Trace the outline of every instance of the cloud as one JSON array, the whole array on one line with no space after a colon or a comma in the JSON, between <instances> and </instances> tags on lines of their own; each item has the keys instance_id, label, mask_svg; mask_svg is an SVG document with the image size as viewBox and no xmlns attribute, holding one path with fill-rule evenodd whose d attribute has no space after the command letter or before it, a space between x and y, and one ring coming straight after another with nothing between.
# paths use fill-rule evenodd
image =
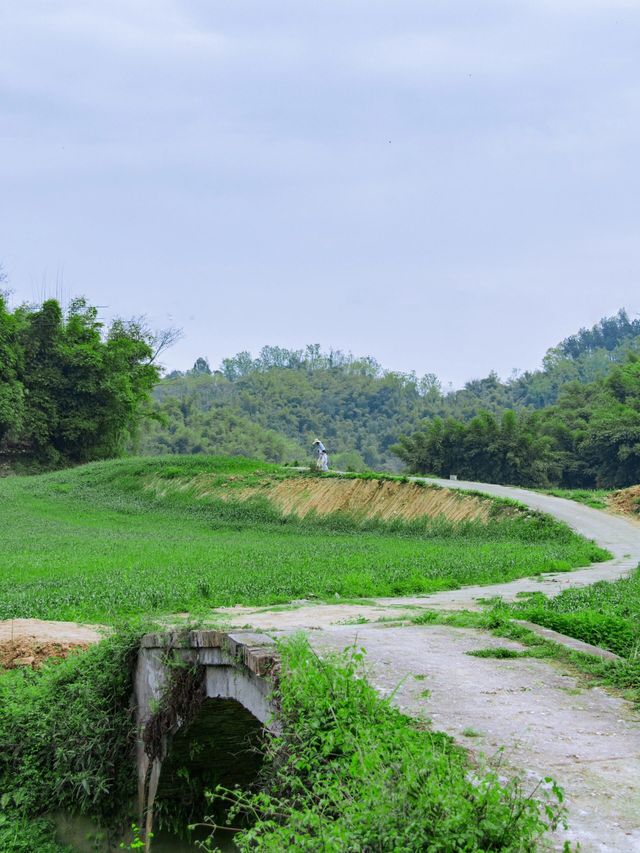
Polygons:
<instances>
[{"instance_id":1,"label":"cloud","mask_svg":"<svg viewBox=\"0 0 640 853\"><path fill-rule=\"evenodd\" d=\"M640 249L629 236L638 231L640 104L637 59L640 10L618 0L523 0L434 0L339 0L212 3L206 0L23 0L2 5L0 13L0 176L4 185L0 221L5 262L17 291L40 279L43 270L64 266L69 289L80 290L123 315L143 311L150 301L160 315L179 299L188 336L181 352L217 358L268 339L318 339L304 294L319 288L328 301L323 340L388 358L391 366L431 370L430 359L453 360L449 376L462 376L473 353L473 321L481 302L486 364L499 356L502 327L522 329L516 302L545 305L557 292L566 334L609 310L609 295L636 292ZM447 331L454 317L461 347L453 353ZM584 293L590 293L587 314L580 313Z\"/></svg>"}]
</instances>

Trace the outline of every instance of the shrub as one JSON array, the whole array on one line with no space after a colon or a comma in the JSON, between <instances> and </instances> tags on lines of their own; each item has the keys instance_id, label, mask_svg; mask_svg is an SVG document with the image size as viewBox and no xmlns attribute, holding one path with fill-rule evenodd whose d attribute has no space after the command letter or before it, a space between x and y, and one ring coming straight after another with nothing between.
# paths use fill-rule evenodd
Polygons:
<instances>
[{"instance_id":1,"label":"shrub","mask_svg":"<svg viewBox=\"0 0 640 853\"><path fill-rule=\"evenodd\" d=\"M58 809L67 809L107 821L115 817L129 801L134 791L134 724L131 703L133 666L140 633L130 629L106 639L83 653L74 655L61 662L46 664L40 671L12 670L0 675L0 807L30 817Z\"/></svg>"},{"instance_id":2,"label":"shrub","mask_svg":"<svg viewBox=\"0 0 640 853\"><path fill-rule=\"evenodd\" d=\"M540 837L550 826L556 827L563 811L556 802L563 794L553 785L544 811L533 795L525 796L518 781L502 783L493 771L470 770L465 754L445 735L431 732L400 713L362 678L362 654L354 649L327 662L316 657L303 639L283 645L283 674L277 695L283 732L267 746L266 769L259 790L243 791L218 788L211 799L232 804L227 820L236 822L240 815L253 818L253 826L234 837L240 851L381 851L534 851Z\"/></svg>"}]
</instances>

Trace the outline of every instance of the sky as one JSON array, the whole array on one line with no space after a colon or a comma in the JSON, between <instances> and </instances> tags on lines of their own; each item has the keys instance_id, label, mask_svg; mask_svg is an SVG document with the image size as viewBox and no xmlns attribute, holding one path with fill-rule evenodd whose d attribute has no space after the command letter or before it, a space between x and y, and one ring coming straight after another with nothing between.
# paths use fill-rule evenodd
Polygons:
<instances>
[{"instance_id":1,"label":"sky","mask_svg":"<svg viewBox=\"0 0 640 853\"><path fill-rule=\"evenodd\" d=\"M0 257L16 302L85 295L104 319L145 314L153 327L179 326L185 337L163 357L167 369L187 369L202 355L215 367L225 357L268 344L299 348L310 342L376 357L387 369L434 373L455 388L494 369L505 378L515 369L536 369L548 346L624 306L635 317L640 308L640 1L628 0L224 0L0 0Z\"/></svg>"}]
</instances>

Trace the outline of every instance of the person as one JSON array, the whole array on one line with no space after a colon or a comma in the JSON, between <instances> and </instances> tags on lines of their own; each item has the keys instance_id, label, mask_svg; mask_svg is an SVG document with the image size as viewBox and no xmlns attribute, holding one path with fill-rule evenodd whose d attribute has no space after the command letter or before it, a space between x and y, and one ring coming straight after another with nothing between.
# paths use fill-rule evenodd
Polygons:
<instances>
[{"instance_id":1,"label":"person","mask_svg":"<svg viewBox=\"0 0 640 853\"><path fill-rule=\"evenodd\" d=\"M313 443L316 454L316 469L322 471L328 471L328 467L329 467L327 451L323 443L317 438Z\"/></svg>"}]
</instances>

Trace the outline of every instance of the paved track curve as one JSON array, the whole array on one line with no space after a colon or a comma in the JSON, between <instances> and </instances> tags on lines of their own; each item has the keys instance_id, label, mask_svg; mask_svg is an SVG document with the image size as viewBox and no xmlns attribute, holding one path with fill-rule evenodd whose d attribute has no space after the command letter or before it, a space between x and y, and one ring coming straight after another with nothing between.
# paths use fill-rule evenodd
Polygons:
<instances>
[{"instance_id":1,"label":"paved track curve","mask_svg":"<svg viewBox=\"0 0 640 853\"><path fill-rule=\"evenodd\" d=\"M569 815L569 832L559 832L551 840L552 849L561 850L565 839L580 843L582 853L640 853L640 714L628 702L601 689L585 687L580 680L545 660L476 658L467 652L490 646L519 649L519 644L475 630L450 628L445 626L386 625L378 620L409 614L417 608L479 609L478 599L496 595L512 601L519 592L540 591L552 596L567 588L588 585L598 580L614 580L627 575L640 563L640 524L577 503L523 489L459 481L435 481L444 487L474 490L519 501L569 524L574 530L610 551L614 559L579 570L424 596L378 599L368 605L314 604L305 601L292 610L229 608L224 614L231 623L284 633L305 628L312 644L320 650L341 649L355 643L366 648L369 680L381 694L389 694L406 714L431 718L434 728L447 732L473 752L491 756L503 748L507 764L526 778L531 786L550 774L564 787ZM464 735L471 729L478 735L472 739ZM367 619L367 625L344 624Z\"/></svg>"}]
</instances>

